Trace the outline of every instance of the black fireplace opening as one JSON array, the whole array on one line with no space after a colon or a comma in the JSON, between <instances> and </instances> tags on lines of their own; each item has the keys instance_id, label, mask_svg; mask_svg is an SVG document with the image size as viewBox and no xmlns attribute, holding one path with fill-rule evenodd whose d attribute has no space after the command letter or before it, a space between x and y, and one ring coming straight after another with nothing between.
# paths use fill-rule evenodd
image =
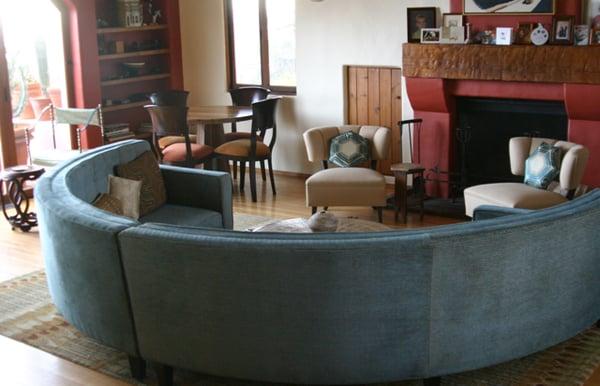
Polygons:
<instances>
[{"instance_id":1,"label":"black fireplace opening","mask_svg":"<svg viewBox=\"0 0 600 386\"><path fill-rule=\"evenodd\" d=\"M522 181L522 177L513 176L510 169L509 146L509 141L511 137L526 136L550 138L560 140L567 140L568 120L564 102L502 99L472 98L457 98L457 105L458 126L455 131L455 171L462 188L481 184L499 182L513 182Z\"/></svg>"}]
</instances>

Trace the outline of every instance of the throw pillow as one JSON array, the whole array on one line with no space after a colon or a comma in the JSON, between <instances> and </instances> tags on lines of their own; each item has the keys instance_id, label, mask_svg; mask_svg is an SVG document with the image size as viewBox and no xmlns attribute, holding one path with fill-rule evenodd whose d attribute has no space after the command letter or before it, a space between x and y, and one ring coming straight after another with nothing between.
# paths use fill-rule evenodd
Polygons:
<instances>
[{"instance_id":1,"label":"throw pillow","mask_svg":"<svg viewBox=\"0 0 600 386\"><path fill-rule=\"evenodd\" d=\"M561 149L550 145L546 143L542 143L531 155L526 161L525 174L525 184L542 189L547 189L550 184L560 175Z\"/></svg>"},{"instance_id":2,"label":"throw pillow","mask_svg":"<svg viewBox=\"0 0 600 386\"><path fill-rule=\"evenodd\" d=\"M108 194L121 202L122 206L122 212L124 216L130 217L136 220L140 218L140 200L142 184L142 181L138 181L109 175L109 181Z\"/></svg>"},{"instance_id":3,"label":"throw pillow","mask_svg":"<svg viewBox=\"0 0 600 386\"><path fill-rule=\"evenodd\" d=\"M142 183L140 202L140 215L143 216L162 206L166 201L166 191L163 178L157 161L153 153L149 151L147 151L134 160L126 164L117 166L117 174L119 177L141 181Z\"/></svg>"},{"instance_id":4,"label":"throw pillow","mask_svg":"<svg viewBox=\"0 0 600 386\"><path fill-rule=\"evenodd\" d=\"M119 215L123 215L122 202L117 198L105 193L101 193L92 204L94 206L100 209Z\"/></svg>"},{"instance_id":5,"label":"throw pillow","mask_svg":"<svg viewBox=\"0 0 600 386\"><path fill-rule=\"evenodd\" d=\"M350 167L359 165L369 160L369 141L355 132L350 131L341 134L331 139L329 163L330 162L340 167Z\"/></svg>"}]
</instances>

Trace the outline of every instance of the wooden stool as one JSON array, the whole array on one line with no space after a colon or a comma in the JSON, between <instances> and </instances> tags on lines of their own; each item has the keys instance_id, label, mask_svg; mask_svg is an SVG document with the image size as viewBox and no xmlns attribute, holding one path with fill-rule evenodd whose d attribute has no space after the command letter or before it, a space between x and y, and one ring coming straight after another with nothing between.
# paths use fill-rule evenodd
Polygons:
<instances>
[{"instance_id":1,"label":"wooden stool","mask_svg":"<svg viewBox=\"0 0 600 386\"><path fill-rule=\"evenodd\" d=\"M23 184L27 181L32 181L38 179L45 171L43 168L34 166L23 165L6 168L0 175L0 179L7 183L7 196L9 203L13 205L17 213L10 217L7 212L7 203L5 199L2 184L0 184L0 198L2 205L3 214L11 226L13 230L17 227L27 233L32 227L37 226L37 217L35 213L29 211L29 200L24 190Z\"/></svg>"},{"instance_id":2,"label":"wooden stool","mask_svg":"<svg viewBox=\"0 0 600 386\"><path fill-rule=\"evenodd\" d=\"M413 193L416 192L420 207L420 212L421 220L423 220L424 212L424 174L425 168L418 164L405 163L392 164L390 169L394 173L395 179L395 220L398 221L398 213L401 212L403 224L407 222L407 218L408 200L409 192L407 180L409 175L413 175Z\"/></svg>"}]
</instances>

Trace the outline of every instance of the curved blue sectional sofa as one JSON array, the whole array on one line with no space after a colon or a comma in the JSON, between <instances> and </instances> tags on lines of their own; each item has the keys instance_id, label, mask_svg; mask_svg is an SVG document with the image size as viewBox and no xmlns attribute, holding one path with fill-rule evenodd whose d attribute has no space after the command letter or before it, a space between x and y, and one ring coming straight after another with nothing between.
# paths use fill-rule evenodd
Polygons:
<instances>
[{"instance_id":1,"label":"curved blue sectional sofa","mask_svg":"<svg viewBox=\"0 0 600 386\"><path fill-rule=\"evenodd\" d=\"M566 340L589 327L600 318L600 190L563 205L534 213L482 207L478 216L491 219L435 228L362 234L259 234L232 231L227 219L220 228L202 228L155 222L140 222L109 214L88 204L97 194L106 190L106 179L116 165L130 161L149 148L143 141L130 141L93 150L57 168L39 181L35 194L40 217L40 231L50 290L55 304L69 322L88 335L138 358L218 376L265 381L310 384L357 384L433 377L490 366L539 351ZM200 177L176 188L177 179L166 179L169 201L180 189L210 190L221 198L210 205L225 219L231 215L230 178L224 174L164 167L162 173L191 173ZM190 196L178 203L195 206Z\"/></svg>"}]
</instances>

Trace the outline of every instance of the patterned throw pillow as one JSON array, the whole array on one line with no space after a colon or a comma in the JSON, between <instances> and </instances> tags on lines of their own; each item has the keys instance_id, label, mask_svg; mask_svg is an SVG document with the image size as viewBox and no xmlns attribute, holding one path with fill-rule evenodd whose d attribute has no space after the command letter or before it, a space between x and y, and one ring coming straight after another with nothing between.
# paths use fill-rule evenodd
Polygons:
<instances>
[{"instance_id":1,"label":"patterned throw pillow","mask_svg":"<svg viewBox=\"0 0 600 386\"><path fill-rule=\"evenodd\" d=\"M123 210L121 201L117 198L105 193L101 193L92 204L94 206L100 209L119 215L123 215Z\"/></svg>"},{"instance_id":2,"label":"patterned throw pillow","mask_svg":"<svg viewBox=\"0 0 600 386\"><path fill-rule=\"evenodd\" d=\"M352 167L363 163L369 160L369 141L355 132L350 131L341 134L331 139L329 163L330 162L340 167Z\"/></svg>"},{"instance_id":3,"label":"patterned throw pillow","mask_svg":"<svg viewBox=\"0 0 600 386\"><path fill-rule=\"evenodd\" d=\"M141 195L140 200L140 216L143 216L161 207L166 201L166 191L163 178L157 161L153 153L149 151L147 151L134 160L126 164L117 166L117 176L125 178L140 181L142 181Z\"/></svg>"},{"instance_id":4,"label":"patterned throw pillow","mask_svg":"<svg viewBox=\"0 0 600 386\"><path fill-rule=\"evenodd\" d=\"M108 194L118 200L121 204L122 211L123 215L136 220L140 218L140 200L142 184L142 181L133 180L109 175L108 178Z\"/></svg>"},{"instance_id":5,"label":"patterned throw pillow","mask_svg":"<svg viewBox=\"0 0 600 386\"><path fill-rule=\"evenodd\" d=\"M542 143L526 161L525 174L525 184L542 189L547 189L550 184L560 175L561 149L550 145L546 143Z\"/></svg>"}]
</instances>

